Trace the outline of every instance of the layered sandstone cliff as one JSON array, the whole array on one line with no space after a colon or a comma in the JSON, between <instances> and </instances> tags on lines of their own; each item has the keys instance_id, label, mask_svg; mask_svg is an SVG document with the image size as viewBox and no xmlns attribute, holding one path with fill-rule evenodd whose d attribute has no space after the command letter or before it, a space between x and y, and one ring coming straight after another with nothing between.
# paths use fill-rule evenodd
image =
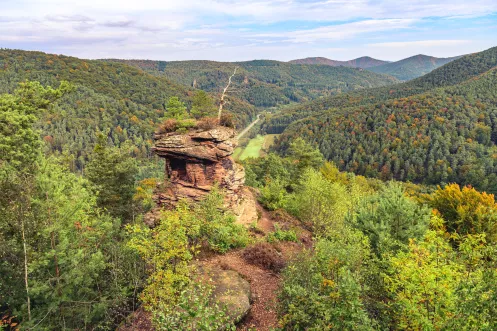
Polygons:
<instances>
[{"instance_id":1,"label":"layered sandstone cliff","mask_svg":"<svg viewBox=\"0 0 497 331\"><path fill-rule=\"evenodd\" d=\"M179 134L175 132L167 133L155 133L154 138L155 142L153 150L156 155L165 159L166 166L165 173L166 177L165 184L158 187L153 197L158 207L173 208L180 199L188 199L196 202L210 192L215 185L222 189L226 196L226 206L236 210L240 202L245 176L244 168L233 161L231 156L236 146L236 133L234 129L222 126L217 126L208 130L196 130L183 134ZM155 223L153 212L148 218L147 223Z\"/></svg>"}]
</instances>

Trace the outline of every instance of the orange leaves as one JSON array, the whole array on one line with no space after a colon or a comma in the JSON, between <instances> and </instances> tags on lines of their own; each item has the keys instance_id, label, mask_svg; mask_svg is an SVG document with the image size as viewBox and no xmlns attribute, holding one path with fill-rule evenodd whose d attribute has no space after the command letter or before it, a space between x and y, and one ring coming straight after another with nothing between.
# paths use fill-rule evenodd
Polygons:
<instances>
[{"instance_id":1,"label":"orange leaves","mask_svg":"<svg viewBox=\"0 0 497 331\"><path fill-rule=\"evenodd\" d=\"M43 139L45 142L52 144L53 142L53 137L48 135L46 136L44 136Z\"/></svg>"},{"instance_id":2,"label":"orange leaves","mask_svg":"<svg viewBox=\"0 0 497 331\"><path fill-rule=\"evenodd\" d=\"M137 124L141 121L136 117L138 116L133 115L130 119L131 122L135 124Z\"/></svg>"}]
</instances>

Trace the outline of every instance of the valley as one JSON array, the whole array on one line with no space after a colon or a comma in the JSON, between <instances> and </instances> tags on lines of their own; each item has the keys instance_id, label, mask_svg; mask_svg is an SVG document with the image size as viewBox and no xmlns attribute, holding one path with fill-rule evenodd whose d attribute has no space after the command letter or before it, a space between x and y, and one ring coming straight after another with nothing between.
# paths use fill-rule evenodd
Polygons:
<instances>
[{"instance_id":1,"label":"valley","mask_svg":"<svg viewBox=\"0 0 497 331\"><path fill-rule=\"evenodd\" d=\"M497 46L465 55L466 47L447 57L415 55L394 62L359 55L330 43L362 34L354 29L365 26L377 33L396 24L421 24L422 20L376 20L366 25L355 19L348 23L353 32L315 22L309 33L259 33L260 22L225 34L219 25L198 28L202 35L248 35L277 49L284 43L307 45L307 52L281 50L286 60L215 61L195 60L163 61L139 59L111 58L106 51L91 53L97 60L25 50L0 48L0 330L149 330L497 330ZM85 16L46 16L52 26L62 23L93 38L92 29L135 29L115 45L118 50L133 33L149 38L162 33L193 33L181 25L146 28L131 20L98 22ZM181 45L155 42L144 52L152 58L171 58L152 56L154 49L182 52L190 46L200 53L206 47L208 38L180 38ZM370 43L364 43L367 50L417 48L413 55L425 50L420 45L459 45L460 41ZM354 60L334 60L316 56L317 50L336 55ZM286 23L272 18L265 28L284 29ZM242 26L246 17L238 14L227 26ZM331 44L320 49L315 35ZM230 17L226 8L215 17Z\"/></svg>"},{"instance_id":2,"label":"valley","mask_svg":"<svg viewBox=\"0 0 497 331\"><path fill-rule=\"evenodd\" d=\"M263 135L257 134L257 136L249 140L246 146L237 147L234 152L234 159L242 161L247 158L252 157L256 158L264 156L269 151L270 147L274 144L274 140L279 136L275 134L271 134Z\"/></svg>"}]
</instances>

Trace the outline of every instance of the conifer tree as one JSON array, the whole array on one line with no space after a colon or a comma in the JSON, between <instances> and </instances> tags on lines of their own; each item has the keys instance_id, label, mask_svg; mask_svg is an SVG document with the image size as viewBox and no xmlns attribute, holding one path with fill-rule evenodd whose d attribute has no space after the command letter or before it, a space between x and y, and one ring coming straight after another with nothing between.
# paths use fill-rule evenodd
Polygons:
<instances>
[{"instance_id":1,"label":"conifer tree","mask_svg":"<svg viewBox=\"0 0 497 331\"><path fill-rule=\"evenodd\" d=\"M124 222L132 219L132 200L134 192L135 178L138 171L136 161L121 149L108 147L106 138L101 132L98 136L94 151L86 170L86 176L93 185L98 194L97 202L98 206L108 211L112 216L121 218Z\"/></svg>"},{"instance_id":2,"label":"conifer tree","mask_svg":"<svg viewBox=\"0 0 497 331\"><path fill-rule=\"evenodd\" d=\"M206 92L202 90L198 90L193 97L192 103L192 107L190 112L193 117L197 119L204 117L216 117L216 109L213 101Z\"/></svg>"}]
</instances>

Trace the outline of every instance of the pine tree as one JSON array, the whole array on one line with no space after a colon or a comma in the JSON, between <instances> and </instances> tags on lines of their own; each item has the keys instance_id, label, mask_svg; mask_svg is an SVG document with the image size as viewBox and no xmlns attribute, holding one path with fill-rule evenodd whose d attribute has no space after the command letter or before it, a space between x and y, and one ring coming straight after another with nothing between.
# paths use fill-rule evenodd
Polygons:
<instances>
[{"instance_id":1,"label":"pine tree","mask_svg":"<svg viewBox=\"0 0 497 331\"><path fill-rule=\"evenodd\" d=\"M193 117L197 119L205 117L215 117L217 110L212 99L210 97L206 92L202 90L198 90L193 97L192 107L190 112Z\"/></svg>"},{"instance_id":2,"label":"pine tree","mask_svg":"<svg viewBox=\"0 0 497 331\"><path fill-rule=\"evenodd\" d=\"M166 106L166 110L165 117L168 118L173 118L177 120L179 120L183 119L188 116L187 111L187 109L185 105L182 101L180 101L178 97L171 97L168 101Z\"/></svg>"},{"instance_id":3,"label":"pine tree","mask_svg":"<svg viewBox=\"0 0 497 331\"><path fill-rule=\"evenodd\" d=\"M93 185L98 194L97 202L98 206L108 211L112 216L121 218L124 222L132 219L132 200L134 192L135 178L138 171L136 161L119 148L111 148L107 146L106 138L103 134L99 134L94 152L86 169L86 176Z\"/></svg>"}]
</instances>

